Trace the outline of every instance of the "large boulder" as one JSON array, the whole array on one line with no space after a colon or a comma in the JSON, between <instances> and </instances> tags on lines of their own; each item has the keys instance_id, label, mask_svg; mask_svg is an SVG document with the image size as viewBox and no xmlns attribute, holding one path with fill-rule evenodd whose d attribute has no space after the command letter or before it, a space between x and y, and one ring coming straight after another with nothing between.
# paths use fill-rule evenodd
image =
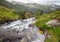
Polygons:
<instances>
[{"instance_id":1,"label":"large boulder","mask_svg":"<svg viewBox=\"0 0 60 42\"><path fill-rule=\"evenodd\" d=\"M60 19L53 19L55 20L48 21L46 24L48 27L59 27L60 25Z\"/></svg>"}]
</instances>

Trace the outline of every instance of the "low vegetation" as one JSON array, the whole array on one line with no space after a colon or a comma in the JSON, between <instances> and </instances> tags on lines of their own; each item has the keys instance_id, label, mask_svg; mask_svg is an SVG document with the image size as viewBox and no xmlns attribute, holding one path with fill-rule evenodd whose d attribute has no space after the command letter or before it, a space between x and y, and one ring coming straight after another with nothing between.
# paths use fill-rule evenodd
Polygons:
<instances>
[{"instance_id":1,"label":"low vegetation","mask_svg":"<svg viewBox=\"0 0 60 42\"><path fill-rule=\"evenodd\" d=\"M19 10L10 9L3 6L0 6L0 24L3 23L13 21L19 19L23 19L31 17L30 14L32 14L28 12L28 13L29 14L25 15L27 12L28 11L21 10L17 11Z\"/></svg>"},{"instance_id":2,"label":"low vegetation","mask_svg":"<svg viewBox=\"0 0 60 42\"><path fill-rule=\"evenodd\" d=\"M48 32L51 36L51 38L47 38L46 41L47 42L60 42L60 32L59 34L60 30L60 27L49 27L46 25L46 21L47 22L54 19L59 18L60 18L60 10L55 11L50 13L40 15L38 19L38 16L35 24L35 25L39 27L39 28L43 28L43 29L48 31Z\"/></svg>"},{"instance_id":3,"label":"low vegetation","mask_svg":"<svg viewBox=\"0 0 60 42\"><path fill-rule=\"evenodd\" d=\"M2 6L0 6L0 23L4 23L4 20L6 22L15 20L20 18L20 15L19 15L15 13L14 14L15 10L6 8Z\"/></svg>"}]
</instances>

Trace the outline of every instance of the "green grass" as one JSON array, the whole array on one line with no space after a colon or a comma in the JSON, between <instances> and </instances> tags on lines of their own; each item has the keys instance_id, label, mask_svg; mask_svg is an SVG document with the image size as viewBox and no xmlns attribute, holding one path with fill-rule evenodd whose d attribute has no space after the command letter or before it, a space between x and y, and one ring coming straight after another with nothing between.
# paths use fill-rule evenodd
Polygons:
<instances>
[{"instance_id":1,"label":"green grass","mask_svg":"<svg viewBox=\"0 0 60 42\"><path fill-rule=\"evenodd\" d=\"M60 18L60 10L57 10L57 11L46 14L42 14L41 17L40 15L35 24L35 25L41 28L43 28L43 29L48 31L50 35L51 34L52 35L51 39L48 39L47 37L46 42L59 42L60 36L60 27L56 27L54 30L53 27L47 27L46 22L47 22L51 20L56 18ZM54 35L55 35L55 36L54 37ZM55 38L55 39L54 40L54 38Z\"/></svg>"}]
</instances>

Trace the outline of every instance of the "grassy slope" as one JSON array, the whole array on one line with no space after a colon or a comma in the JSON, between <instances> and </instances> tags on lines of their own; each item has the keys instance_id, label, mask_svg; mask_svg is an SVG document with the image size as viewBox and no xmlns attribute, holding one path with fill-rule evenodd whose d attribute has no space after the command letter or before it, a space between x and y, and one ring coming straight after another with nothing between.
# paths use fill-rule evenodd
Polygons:
<instances>
[{"instance_id":1,"label":"grassy slope","mask_svg":"<svg viewBox=\"0 0 60 42\"><path fill-rule=\"evenodd\" d=\"M13 12L15 12L15 10L6 8L2 6L0 6L0 23L4 23L3 22L8 20L9 21L14 20L19 18L21 17L17 14Z\"/></svg>"},{"instance_id":2,"label":"grassy slope","mask_svg":"<svg viewBox=\"0 0 60 42\"><path fill-rule=\"evenodd\" d=\"M56 27L54 30L53 27L48 27L46 26L46 22L47 22L55 18L60 18L60 10L50 13L46 14L44 14L39 17L39 20L38 18L35 24L37 24L35 25L42 28L46 30L48 30L49 34L53 35L52 36L51 39L47 38L46 41L47 42L59 42L60 36L60 27Z\"/></svg>"}]
</instances>

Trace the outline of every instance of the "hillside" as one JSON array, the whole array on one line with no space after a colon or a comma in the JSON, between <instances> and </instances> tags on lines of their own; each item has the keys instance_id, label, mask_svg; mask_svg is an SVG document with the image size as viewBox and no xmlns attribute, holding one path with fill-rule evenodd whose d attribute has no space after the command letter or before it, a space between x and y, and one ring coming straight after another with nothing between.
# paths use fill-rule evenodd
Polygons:
<instances>
[{"instance_id":1,"label":"hillside","mask_svg":"<svg viewBox=\"0 0 60 42\"><path fill-rule=\"evenodd\" d=\"M2 23L11 21L21 18L20 15L16 14L15 11L16 10L6 8L2 6L0 6L0 23Z\"/></svg>"},{"instance_id":2,"label":"hillside","mask_svg":"<svg viewBox=\"0 0 60 42\"><path fill-rule=\"evenodd\" d=\"M26 4L21 2L17 2L13 1L14 2L10 2L3 0L1 0L0 3L0 5L13 9L18 10L23 10L28 11L33 13L37 11L38 10L43 10L44 13L46 13L57 10L58 9L60 9L60 6L59 5L55 5L51 4L51 5L46 4L42 4L32 3L26 3Z\"/></svg>"},{"instance_id":3,"label":"hillside","mask_svg":"<svg viewBox=\"0 0 60 42\"><path fill-rule=\"evenodd\" d=\"M51 38L50 39L48 38L47 37L46 42L60 42L60 32L59 34L60 30L60 27L49 27L46 25L46 21L47 22L54 19L59 18L60 18L60 10L58 10L47 14L43 14L38 18L37 19L36 23L34 24L40 28L44 29L42 30L47 30L49 32L47 33L51 35Z\"/></svg>"},{"instance_id":4,"label":"hillside","mask_svg":"<svg viewBox=\"0 0 60 42\"><path fill-rule=\"evenodd\" d=\"M21 2L14 2L15 1L11 2L12 4L15 4L16 7L15 7L16 10L18 8L20 7L20 9L23 9L23 10L30 11L30 12L35 12L40 9L40 10L43 10L44 13L47 13L52 11L55 11L55 10L60 9L60 6L59 5L54 5L54 4L21 3ZM16 5L18 5L17 7ZM20 6L18 7L18 6Z\"/></svg>"}]
</instances>

